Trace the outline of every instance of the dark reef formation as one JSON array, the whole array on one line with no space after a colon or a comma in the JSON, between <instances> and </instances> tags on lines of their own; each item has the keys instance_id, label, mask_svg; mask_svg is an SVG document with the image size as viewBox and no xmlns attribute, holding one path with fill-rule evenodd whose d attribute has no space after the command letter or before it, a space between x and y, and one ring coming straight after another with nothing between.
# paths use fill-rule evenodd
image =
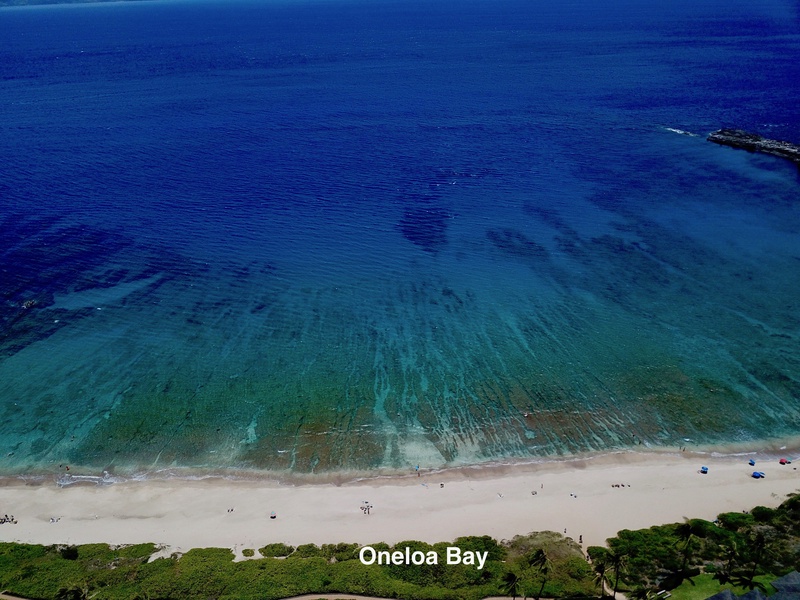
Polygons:
<instances>
[{"instance_id":1,"label":"dark reef formation","mask_svg":"<svg viewBox=\"0 0 800 600\"><path fill-rule=\"evenodd\" d=\"M723 145L744 149L751 152L759 152L769 154L790 160L800 167L800 147L788 142L767 139L755 134L736 129L721 129L710 134L707 139L712 142Z\"/></svg>"}]
</instances>

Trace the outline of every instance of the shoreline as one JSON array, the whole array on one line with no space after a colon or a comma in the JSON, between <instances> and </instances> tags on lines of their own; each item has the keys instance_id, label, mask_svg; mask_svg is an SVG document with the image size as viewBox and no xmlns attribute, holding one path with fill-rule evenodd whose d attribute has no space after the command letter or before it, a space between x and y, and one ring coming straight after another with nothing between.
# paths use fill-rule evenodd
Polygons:
<instances>
[{"instance_id":1,"label":"shoreline","mask_svg":"<svg viewBox=\"0 0 800 600\"><path fill-rule=\"evenodd\" d=\"M0 488L16 485L32 486L53 484L61 487L84 486L106 486L140 482L169 481L208 481L253 482L286 486L312 486L365 484L387 482L399 486L405 479L411 484L416 483L416 465L410 465L406 468L381 468L369 470L348 470L326 471L313 473L233 467L224 469L184 466L161 467L152 471L145 467L120 467L119 471L110 472L97 468L73 465L66 471L60 466L49 470L41 469L28 472L0 472ZM512 472L545 468L549 465L579 465L595 461L613 461L618 457L657 456L680 454L680 447L684 448L684 454L705 457L733 458L759 454L768 457L794 459L800 464L800 436L766 439L755 441L708 444L699 444L687 439L684 446L663 446L639 445L566 455L500 459L488 460L484 462L428 466L423 464L418 466L421 473L452 480L463 476L493 478Z\"/></svg>"},{"instance_id":2,"label":"shoreline","mask_svg":"<svg viewBox=\"0 0 800 600\"><path fill-rule=\"evenodd\" d=\"M0 488L1 511L15 517L19 523L0 525L0 541L46 544L107 543L117 545L151 542L164 548L164 555L201 547L231 548L239 560L244 548L256 549L270 543L393 543L413 539L429 542L451 541L464 535L488 535L499 540L534 531L552 530L583 541L583 547L602 544L622 529L635 529L696 518L712 520L721 512L749 510L757 505L777 506L787 495L800 490L799 464L780 465L775 450L755 450L724 456L693 451L622 452L572 460L520 465L426 471L418 475L309 485L287 484L275 480L175 479L128 481L111 485L74 485L62 487L44 482L7 481ZM755 469L766 472L766 479L756 480L749 476ZM373 507L369 516L359 509L366 500ZM700 465L710 467L707 475L699 474ZM756 459L756 468L748 465L749 457ZM786 449L788 460L796 457Z\"/></svg>"}]
</instances>

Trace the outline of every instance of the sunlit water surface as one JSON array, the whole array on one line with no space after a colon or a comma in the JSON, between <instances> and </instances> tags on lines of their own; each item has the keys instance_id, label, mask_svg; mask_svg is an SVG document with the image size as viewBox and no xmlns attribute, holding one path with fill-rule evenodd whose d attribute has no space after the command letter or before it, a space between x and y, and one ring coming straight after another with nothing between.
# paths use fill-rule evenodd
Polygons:
<instances>
[{"instance_id":1,"label":"sunlit water surface","mask_svg":"<svg viewBox=\"0 0 800 600\"><path fill-rule=\"evenodd\" d=\"M635 447L751 442L800 433L800 180L796 166L778 159L715 146L704 135L722 125L800 142L800 25L797 2L678 1L667 9L621 0L614 3L496 0L331 2L158 2L0 9L0 434L0 473L48 472L68 463L89 471L154 472L173 467L310 472L412 468L551 457Z\"/></svg>"}]
</instances>

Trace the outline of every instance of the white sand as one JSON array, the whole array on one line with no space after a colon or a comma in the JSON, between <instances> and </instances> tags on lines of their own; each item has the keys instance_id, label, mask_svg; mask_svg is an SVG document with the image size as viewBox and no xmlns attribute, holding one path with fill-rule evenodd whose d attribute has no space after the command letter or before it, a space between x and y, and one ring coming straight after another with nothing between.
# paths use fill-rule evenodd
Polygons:
<instances>
[{"instance_id":1,"label":"white sand","mask_svg":"<svg viewBox=\"0 0 800 600\"><path fill-rule=\"evenodd\" d=\"M346 484L283 486L271 482L213 480L200 481L172 480L117 483L109 486L77 485L61 489L53 482L33 486L8 480L0 489L0 514L14 514L19 524L0 524L0 540L47 544L103 542L113 544L152 542L168 546L170 551L184 551L194 547L230 547L237 552L271 543L399 542L403 540L450 541L459 536L487 534L501 540L541 529L563 532L577 541L582 534L584 546L601 544L622 528L634 529L696 517L712 519L721 512L746 510L758 505L775 507L791 492L800 491L800 465L779 466L777 458L754 456L767 479L753 480L747 456L720 459L686 453L625 453L571 461L491 469L486 467ZM365 500L373 506L368 517L359 508ZM701 464L710 467L707 476L697 473ZM271 511L278 513L275 520L268 518Z\"/></svg>"}]
</instances>

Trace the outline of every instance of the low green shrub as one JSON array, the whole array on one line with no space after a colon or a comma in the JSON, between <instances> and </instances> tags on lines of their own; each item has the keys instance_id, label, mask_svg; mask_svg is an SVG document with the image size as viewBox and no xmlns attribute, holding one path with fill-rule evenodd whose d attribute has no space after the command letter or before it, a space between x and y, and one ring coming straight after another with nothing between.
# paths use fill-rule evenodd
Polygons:
<instances>
[{"instance_id":1,"label":"low green shrub","mask_svg":"<svg viewBox=\"0 0 800 600\"><path fill-rule=\"evenodd\" d=\"M323 555L321 550L316 544L311 543L301 545L296 548L293 554L293 558L299 558L322 557Z\"/></svg>"},{"instance_id":2,"label":"low green shrub","mask_svg":"<svg viewBox=\"0 0 800 600\"><path fill-rule=\"evenodd\" d=\"M282 543L271 543L259 549L260 554L265 557L285 557L290 555L295 551L295 547Z\"/></svg>"}]
</instances>

